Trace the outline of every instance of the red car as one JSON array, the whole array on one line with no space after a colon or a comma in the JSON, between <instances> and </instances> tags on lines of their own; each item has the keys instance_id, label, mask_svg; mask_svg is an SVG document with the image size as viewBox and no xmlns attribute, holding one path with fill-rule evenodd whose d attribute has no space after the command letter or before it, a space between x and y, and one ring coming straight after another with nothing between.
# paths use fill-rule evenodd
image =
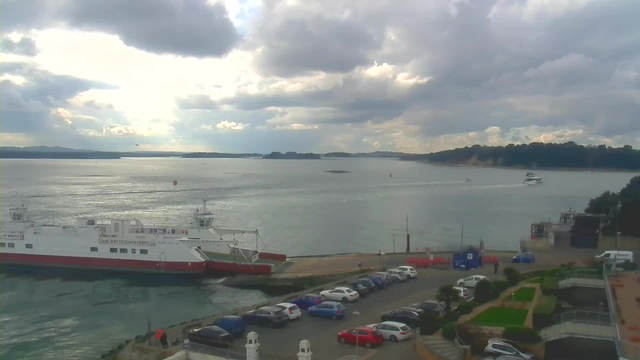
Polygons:
<instances>
[{"instance_id":1,"label":"red car","mask_svg":"<svg viewBox=\"0 0 640 360\"><path fill-rule=\"evenodd\" d=\"M361 328L346 330L338 333L338 341L341 343L347 343L354 344L363 345L369 348L374 346L378 346L383 344L384 340L382 333L376 329L371 327L359 327Z\"/></svg>"}]
</instances>

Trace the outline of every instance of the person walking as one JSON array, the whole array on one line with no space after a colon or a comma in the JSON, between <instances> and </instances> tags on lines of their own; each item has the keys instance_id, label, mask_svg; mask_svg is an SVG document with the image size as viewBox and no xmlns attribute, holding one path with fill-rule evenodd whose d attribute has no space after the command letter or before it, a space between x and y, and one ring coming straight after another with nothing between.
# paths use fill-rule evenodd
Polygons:
<instances>
[{"instance_id":1,"label":"person walking","mask_svg":"<svg viewBox=\"0 0 640 360\"><path fill-rule=\"evenodd\" d=\"M160 342L162 346L163 349L167 349L168 348L168 344L166 332L163 332L160 338Z\"/></svg>"},{"instance_id":2,"label":"person walking","mask_svg":"<svg viewBox=\"0 0 640 360\"><path fill-rule=\"evenodd\" d=\"M500 263L496 262L494 264L494 274L497 274L499 268L499 264Z\"/></svg>"}]
</instances>

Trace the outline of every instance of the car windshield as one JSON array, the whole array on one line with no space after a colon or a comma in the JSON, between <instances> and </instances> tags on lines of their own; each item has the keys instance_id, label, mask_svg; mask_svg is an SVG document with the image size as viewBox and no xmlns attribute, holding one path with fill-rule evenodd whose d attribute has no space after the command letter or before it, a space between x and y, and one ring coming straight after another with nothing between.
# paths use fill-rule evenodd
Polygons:
<instances>
[{"instance_id":1,"label":"car windshield","mask_svg":"<svg viewBox=\"0 0 640 360\"><path fill-rule=\"evenodd\" d=\"M376 330L371 333L375 336L381 336L382 334L380 331Z\"/></svg>"},{"instance_id":2,"label":"car windshield","mask_svg":"<svg viewBox=\"0 0 640 360\"><path fill-rule=\"evenodd\" d=\"M295 305L294 305L290 307L290 309L296 311L294 310L299 310L299 307Z\"/></svg>"},{"instance_id":3,"label":"car windshield","mask_svg":"<svg viewBox=\"0 0 640 360\"><path fill-rule=\"evenodd\" d=\"M409 331L410 329L408 326L404 325L405 326L401 326L400 329L402 331Z\"/></svg>"},{"instance_id":4,"label":"car windshield","mask_svg":"<svg viewBox=\"0 0 640 360\"><path fill-rule=\"evenodd\" d=\"M336 306L338 310L343 310L346 308L341 304L339 304Z\"/></svg>"}]
</instances>

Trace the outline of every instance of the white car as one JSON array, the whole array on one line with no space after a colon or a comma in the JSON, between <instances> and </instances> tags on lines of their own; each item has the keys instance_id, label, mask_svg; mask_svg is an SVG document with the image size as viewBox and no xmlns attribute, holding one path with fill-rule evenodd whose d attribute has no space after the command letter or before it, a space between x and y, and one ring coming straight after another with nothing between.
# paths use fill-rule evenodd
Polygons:
<instances>
[{"instance_id":1,"label":"white car","mask_svg":"<svg viewBox=\"0 0 640 360\"><path fill-rule=\"evenodd\" d=\"M332 290L327 290L320 292L320 296L327 300L347 302L346 301L350 302L355 301L359 298L359 293L352 289L345 287L338 287Z\"/></svg>"},{"instance_id":2,"label":"white car","mask_svg":"<svg viewBox=\"0 0 640 360\"><path fill-rule=\"evenodd\" d=\"M453 287L454 290L458 291L460 299L467 300L471 297L469 290L464 287Z\"/></svg>"},{"instance_id":3,"label":"white car","mask_svg":"<svg viewBox=\"0 0 640 360\"><path fill-rule=\"evenodd\" d=\"M390 321L386 321L378 324L371 324L366 326L374 328L382 333L384 339L393 342L401 341L409 339L412 335L412 331L410 327L405 324L398 322Z\"/></svg>"},{"instance_id":4,"label":"white car","mask_svg":"<svg viewBox=\"0 0 640 360\"><path fill-rule=\"evenodd\" d=\"M510 355L525 360L535 359L534 355L525 351L523 348L516 343L512 341L503 339L490 339L487 346L485 347L484 352L485 355L501 356Z\"/></svg>"},{"instance_id":5,"label":"white car","mask_svg":"<svg viewBox=\"0 0 640 360\"><path fill-rule=\"evenodd\" d=\"M415 279L417 277L417 273L416 269L410 266L400 266L395 269L399 270L406 271L411 279Z\"/></svg>"},{"instance_id":6,"label":"white car","mask_svg":"<svg viewBox=\"0 0 640 360\"><path fill-rule=\"evenodd\" d=\"M393 269L388 271L388 273L392 275L396 275L399 277L399 281L402 282L406 281L407 280L409 276L408 272L397 269Z\"/></svg>"},{"instance_id":7,"label":"white car","mask_svg":"<svg viewBox=\"0 0 640 360\"><path fill-rule=\"evenodd\" d=\"M487 279L487 277L482 275L474 275L466 278L457 280L456 284L459 286L470 287L476 287L476 285L479 281Z\"/></svg>"},{"instance_id":8,"label":"white car","mask_svg":"<svg viewBox=\"0 0 640 360\"><path fill-rule=\"evenodd\" d=\"M299 318L301 318L302 314L300 308L296 305L292 303L280 303L274 306L275 307L284 310L285 314L288 316L289 320L293 320Z\"/></svg>"}]
</instances>

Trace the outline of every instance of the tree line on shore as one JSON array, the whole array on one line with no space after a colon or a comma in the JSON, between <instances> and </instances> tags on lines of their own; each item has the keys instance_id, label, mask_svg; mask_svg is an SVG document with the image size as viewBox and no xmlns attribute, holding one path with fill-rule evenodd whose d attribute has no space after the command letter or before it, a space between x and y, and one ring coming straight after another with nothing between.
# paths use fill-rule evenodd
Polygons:
<instances>
[{"instance_id":1,"label":"tree line on shore","mask_svg":"<svg viewBox=\"0 0 640 360\"><path fill-rule=\"evenodd\" d=\"M524 167L533 168L539 167L554 168L590 168L631 170L640 169L640 150L634 150L629 144L618 148L602 145L594 146L590 145L584 146L571 142L561 144L533 142L529 144L500 146L482 146L478 145L421 155L409 155L401 157L401 160L418 160L441 164L479 165L490 166Z\"/></svg>"}]
</instances>

